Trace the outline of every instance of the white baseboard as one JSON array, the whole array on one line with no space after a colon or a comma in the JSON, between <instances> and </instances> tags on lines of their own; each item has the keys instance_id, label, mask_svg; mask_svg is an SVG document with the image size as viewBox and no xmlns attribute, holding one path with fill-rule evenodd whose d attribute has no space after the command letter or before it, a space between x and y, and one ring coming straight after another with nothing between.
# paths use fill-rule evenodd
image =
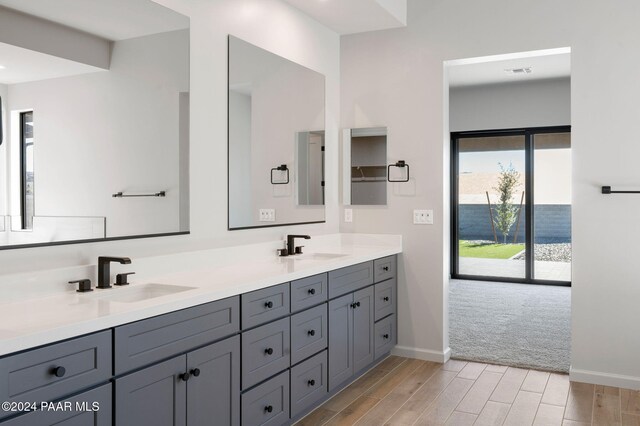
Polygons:
<instances>
[{"instance_id":1,"label":"white baseboard","mask_svg":"<svg viewBox=\"0 0 640 426\"><path fill-rule=\"evenodd\" d=\"M640 377L620 375L593 371L576 369L571 366L569 376L571 381L618 387L628 389L640 390Z\"/></svg>"},{"instance_id":2,"label":"white baseboard","mask_svg":"<svg viewBox=\"0 0 640 426\"><path fill-rule=\"evenodd\" d=\"M428 350L424 349L402 346L397 346L392 350L392 354L405 357L441 363L444 363L449 360L451 352L450 348L446 348L444 352Z\"/></svg>"}]
</instances>

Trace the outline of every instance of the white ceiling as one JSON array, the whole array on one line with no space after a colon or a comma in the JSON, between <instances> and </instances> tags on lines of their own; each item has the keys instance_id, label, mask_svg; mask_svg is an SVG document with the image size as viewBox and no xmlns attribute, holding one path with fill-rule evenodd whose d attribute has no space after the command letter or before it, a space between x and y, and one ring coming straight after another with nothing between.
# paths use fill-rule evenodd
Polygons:
<instances>
[{"instance_id":1,"label":"white ceiling","mask_svg":"<svg viewBox=\"0 0 640 426\"><path fill-rule=\"evenodd\" d=\"M449 66L449 81L450 87L456 87L506 83L511 82L519 82L555 78L570 77L570 53L547 54L540 56L533 56L498 60L490 59L484 62L480 61L472 61L476 63ZM529 68L533 69L530 74L508 74L504 69L521 68Z\"/></svg>"},{"instance_id":2,"label":"white ceiling","mask_svg":"<svg viewBox=\"0 0 640 426\"><path fill-rule=\"evenodd\" d=\"M187 28L189 27L189 18L179 14L150 0L13 0L0 0L0 5L38 17L62 24L109 40L116 41Z\"/></svg>"},{"instance_id":3,"label":"white ceiling","mask_svg":"<svg viewBox=\"0 0 640 426\"><path fill-rule=\"evenodd\" d=\"M393 28L406 26L406 16L407 0L283 0L339 34L349 34Z\"/></svg>"},{"instance_id":4,"label":"white ceiling","mask_svg":"<svg viewBox=\"0 0 640 426\"><path fill-rule=\"evenodd\" d=\"M55 78L66 76L82 74L100 71L104 71L103 69L73 61L14 46L9 44L0 43L0 78L0 84L11 84Z\"/></svg>"}]
</instances>

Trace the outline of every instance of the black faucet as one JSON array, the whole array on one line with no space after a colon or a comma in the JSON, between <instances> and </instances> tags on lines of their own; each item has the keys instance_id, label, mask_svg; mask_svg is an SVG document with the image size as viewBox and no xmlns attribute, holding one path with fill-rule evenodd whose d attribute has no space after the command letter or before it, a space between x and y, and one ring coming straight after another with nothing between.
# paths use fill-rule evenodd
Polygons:
<instances>
[{"instance_id":1,"label":"black faucet","mask_svg":"<svg viewBox=\"0 0 640 426\"><path fill-rule=\"evenodd\" d=\"M117 262L121 264L131 264L131 260L126 257L112 257L100 256L98 259L98 283L97 288L104 289L111 288L110 279L110 262Z\"/></svg>"},{"instance_id":2,"label":"black faucet","mask_svg":"<svg viewBox=\"0 0 640 426\"><path fill-rule=\"evenodd\" d=\"M312 238L308 235L287 235L287 249L288 255L298 254L302 254L302 249L301 251L302 246L297 248L295 246L295 239L298 238L306 239L310 239Z\"/></svg>"}]
</instances>

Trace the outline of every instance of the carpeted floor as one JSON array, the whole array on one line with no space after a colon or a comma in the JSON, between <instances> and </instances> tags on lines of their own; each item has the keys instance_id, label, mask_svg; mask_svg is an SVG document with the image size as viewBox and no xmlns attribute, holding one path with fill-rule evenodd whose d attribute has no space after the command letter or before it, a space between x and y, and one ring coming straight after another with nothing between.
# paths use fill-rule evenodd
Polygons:
<instances>
[{"instance_id":1,"label":"carpeted floor","mask_svg":"<svg viewBox=\"0 0 640 426\"><path fill-rule=\"evenodd\" d=\"M449 306L450 326L450 346L452 353L452 358L552 371L568 372L570 361L570 299L571 289L567 287L544 286L489 282L452 280L450 284Z\"/></svg>"}]
</instances>

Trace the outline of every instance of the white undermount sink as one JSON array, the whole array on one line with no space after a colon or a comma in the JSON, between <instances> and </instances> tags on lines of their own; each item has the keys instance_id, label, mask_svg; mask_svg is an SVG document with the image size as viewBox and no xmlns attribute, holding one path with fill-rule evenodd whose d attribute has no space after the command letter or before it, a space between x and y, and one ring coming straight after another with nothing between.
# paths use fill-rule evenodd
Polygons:
<instances>
[{"instance_id":1,"label":"white undermount sink","mask_svg":"<svg viewBox=\"0 0 640 426\"><path fill-rule=\"evenodd\" d=\"M174 294L194 289L196 288L194 287L169 285L167 284L148 283L146 284L131 284L130 286L123 288L118 288L116 287L109 290L104 290L105 293L100 295L99 299L112 302L127 303L133 303L155 298Z\"/></svg>"},{"instance_id":2,"label":"white undermount sink","mask_svg":"<svg viewBox=\"0 0 640 426\"><path fill-rule=\"evenodd\" d=\"M339 258L347 256L345 254L333 253L307 253L305 254L288 256L286 259L295 260L330 260Z\"/></svg>"}]
</instances>

